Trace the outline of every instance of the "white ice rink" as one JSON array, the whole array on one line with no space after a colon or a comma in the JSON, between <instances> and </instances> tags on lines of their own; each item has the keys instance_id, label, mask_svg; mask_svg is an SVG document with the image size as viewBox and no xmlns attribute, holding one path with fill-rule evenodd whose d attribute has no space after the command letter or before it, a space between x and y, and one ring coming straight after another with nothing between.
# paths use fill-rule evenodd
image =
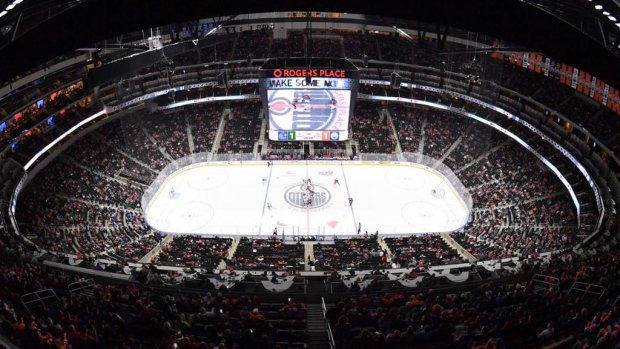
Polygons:
<instances>
[{"instance_id":1,"label":"white ice rink","mask_svg":"<svg viewBox=\"0 0 620 349\"><path fill-rule=\"evenodd\" d=\"M318 163L301 161L297 162L275 162L271 167L265 162L243 163L206 163L192 166L178 171L170 176L154 196L147 208L145 216L149 225L159 231L169 233L222 235L269 236L276 227L279 234L292 235L355 235L361 225L361 234L366 231L386 235L452 231L464 226L468 219L469 212L452 187L440 175L415 164L389 164L350 162ZM304 203L305 191L302 181L310 177L314 194L312 205L308 206ZM433 190L444 193L443 198L432 194ZM349 206L348 197L353 198L353 204ZM336 177L341 185L333 183Z\"/></svg>"}]
</instances>

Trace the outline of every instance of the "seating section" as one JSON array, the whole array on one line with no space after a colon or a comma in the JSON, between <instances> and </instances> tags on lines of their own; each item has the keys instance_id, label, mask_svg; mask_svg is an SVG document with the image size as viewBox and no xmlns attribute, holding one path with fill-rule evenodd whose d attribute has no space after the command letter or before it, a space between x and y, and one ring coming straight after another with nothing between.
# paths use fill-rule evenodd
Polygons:
<instances>
[{"instance_id":1,"label":"seating section","mask_svg":"<svg viewBox=\"0 0 620 349\"><path fill-rule=\"evenodd\" d=\"M210 103L203 106L195 106L188 111L188 120L193 139L194 149L194 153L202 153L209 152L212 150L223 111L225 107L220 103Z\"/></svg>"},{"instance_id":2,"label":"seating section","mask_svg":"<svg viewBox=\"0 0 620 349\"><path fill-rule=\"evenodd\" d=\"M142 118L143 124L143 131L159 146L161 151L170 156L174 159L178 159L186 156L190 154L187 128L189 126L186 119L186 113L182 113L166 114L162 112L156 112L154 113L149 113Z\"/></svg>"},{"instance_id":3,"label":"seating section","mask_svg":"<svg viewBox=\"0 0 620 349\"><path fill-rule=\"evenodd\" d=\"M112 143L118 148L124 149L133 157L141 163L153 168L157 172L161 171L170 163L170 159L166 157L164 153L159 149L158 145L151 140L144 131L141 120L146 114L146 112L137 112L130 118L124 118L115 124L117 132L109 135Z\"/></svg>"},{"instance_id":4,"label":"seating section","mask_svg":"<svg viewBox=\"0 0 620 349\"><path fill-rule=\"evenodd\" d=\"M444 158L443 162L449 169L459 169L474 162L491 150L502 145L506 141L499 133L494 131L489 128L479 128L473 127L468 133L462 136L462 138L454 149Z\"/></svg>"},{"instance_id":5,"label":"seating section","mask_svg":"<svg viewBox=\"0 0 620 349\"><path fill-rule=\"evenodd\" d=\"M396 139L394 139L392 130L385 117L380 117L382 110L381 106L375 103L358 101L355 106L354 114L350 124L353 131L353 138L359 142L360 147L359 152L364 153L392 154L395 150Z\"/></svg>"},{"instance_id":6,"label":"seating section","mask_svg":"<svg viewBox=\"0 0 620 349\"><path fill-rule=\"evenodd\" d=\"M139 163L115 149L106 142L107 138L99 133L96 132L78 140L74 146L69 148L65 153L67 160L92 169L93 171L109 177L114 178L123 173L127 173L137 175L149 179L154 179L156 173L149 167ZM101 131L111 131L115 135L118 131L107 128ZM89 149L93 152L85 153L82 149Z\"/></svg>"},{"instance_id":7,"label":"seating section","mask_svg":"<svg viewBox=\"0 0 620 349\"><path fill-rule=\"evenodd\" d=\"M164 235L155 233L148 235L142 232L143 238L132 242L127 242L121 243L112 251L107 254L117 260L129 262L137 263L157 246L160 244L164 237ZM148 229L147 227L142 229Z\"/></svg>"},{"instance_id":8,"label":"seating section","mask_svg":"<svg viewBox=\"0 0 620 349\"><path fill-rule=\"evenodd\" d=\"M261 239L248 238L244 237L240 239L231 261L227 261L228 267L240 270L270 270L287 271L291 272L305 269L304 245L297 243L286 243L277 238Z\"/></svg>"},{"instance_id":9,"label":"seating section","mask_svg":"<svg viewBox=\"0 0 620 349\"><path fill-rule=\"evenodd\" d=\"M431 121L427 123L425 129L425 136L424 153L435 159L441 159L445 152L449 150L452 145L459 139L467 129L465 125L468 124L464 118L456 116L448 115L434 111L429 111L427 119Z\"/></svg>"},{"instance_id":10,"label":"seating section","mask_svg":"<svg viewBox=\"0 0 620 349\"><path fill-rule=\"evenodd\" d=\"M83 84L80 82L61 89L55 84L51 84L33 89L35 91L24 91L35 95L44 94L49 94L45 97L26 106L24 104L24 95L15 91L14 96L7 96L2 105L3 109L15 113L11 118L6 121L6 127L0 135L0 149L4 149L12 143L14 138L17 136L25 129L32 131L30 136L18 143L15 147L20 147L19 143L32 141L33 136L39 135L46 132L56 124L67 118L72 121L71 115L67 115L67 112L72 113L75 109L70 107L68 112L67 107L77 102L86 96L83 88ZM76 78L75 74L68 74L72 78ZM28 147L24 144L23 148ZM41 124L42 121L48 121Z\"/></svg>"},{"instance_id":11,"label":"seating section","mask_svg":"<svg viewBox=\"0 0 620 349\"><path fill-rule=\"evenodd\" d=\"M270 51L271 57L304 57L306 47L303 33L300 31L287 31L287 39L273 39L271 43L271 49Z\"/></svg>"},{"instance_id":12,"label":"seating section","mask_svg":"<svg viewBox=\"0 0 620 349\"><path fill-rule=\"evenodd\" d=\"M259 100L250 102L238 103L231 105L231 114L228 115L226 124L218 150L218 153L254 153L254 146L260 135L262 120L259 116L262 106Z\"/></svg>"},{"instance_id":13,"label":"seating section","mask_svg":"<svg viewBox=\"0 0 620 349\"><path fill-rule=\"evenodd\" d=\"M265 28L261 30L255 30L242 32L236 40L234 47L234 59L241 60L251 58L249 59L268 58L269 56L270 47L272 39L271 31Z\"/></svg>"},{"instance_id":14,"label":"seating section","mask_svg":"<svg viewBox=\"0 0 620 349\"><path fill-rule=\"evenodd\" d=\"M317 159L320 160L331 160L329 159L339 160L350 159L350 156L348 155L343 142L330 142L318 141L314 143L314 154L309 155L307 158L311 160Z\"/></svg>"},{"instance_id":15,"label":"seating section","mask_svg":"<svg viewBox=\"0 0 620 349\"><path fill-rule=\"evenodd\" d=\"M303 348L307 338L307 311L306 304L292 300L276 303L262 302L257 295L225 295L221 293L191 294L165 293L137 286L116 286L98 283L93 283L88 293L73 293L56 302L32 303L27 327L21 312L23 308L14 297L2 298L2 319L7 322L12 342L21 347L34 348L44 346L48 342L71 346L76 349L82 349L98 347L109 348L119 346L138 345L142 347L216 348L219 343L225 343L229 347L248 347L257 341L265 341L265 348ZM8 283L2 290L16 289L20 282L27 286L20 288L26 293L35 291L35 283L44 288L60 290L59 279L65 286L78 281L77 275L67 274L38 265L26 264L19 266L11 263L10 270L23 270L24 275ZM93 304L103 304L115 310L115 316L104 316L102 312L88 305ZM120 322L124 325L115 331L99 330L98 326L109 328ZM63 316L67 308L71 309L67 316Z\"/></svg>"},{"instance_id":16,"label":"seating section","mask_svg":"<svg viewBox=\"0 0 620 349\"><path fill-rule=\"evenodd\" d=\"M385 243L393 254L392 260L403 267L407 267L412 268L418 266L427 268L431 266L453 264L464 262L463 258L459 256L458 252L453 248L438 234L426 234L426 235L392 238L384 238Z\"/></svg>"},{"instance_id":17,"label":"seating section","mask_svg":"<svg viewBox=\"0 0 620 349\"><path fill-rule=\"evenodd\" d=\"M141 238L153 232L146 227L139 204L144 190L142 184L134 183L129 179L140 179L142 183L152 180L163 167L169 163L171 157L187 155L189 151L188 131L195 131L197 135L195 144L202 145L202 135L209 135L209 125L214 128L211 132L215 132L219 123L218 106L208 104L204 111L199 108L189 108L187 118L180 112L173 123L167 115L150 115L139 113L131 118L109 123L85 137L80 139L60 157L47 167L45 173L36 177L26 193L20 197L20 221L38 227L32 236L35 241L58 252L69 253L89 253L96 254L109 253L108 257L127 259L138 262L149 250L146 246L154 246ZM129 243L126 248L115 248L114 243ZM41 194L46 195L47 200L40 200ZM207 120L210 115L216 122Z\"/></svg>"},{"instance_id":18,"label":"seating section","mask_svg":"<svg viewBox=\"0 0 620 349\"><path fill-rule=\"evenodd\" d=\"M424 131L423 126L425 123L428 112L423 109L417 109L405 106L404 104L390 103L389 108L390 114L396 128L399 143L403 152L408 153L420 153L420 143L423 137Z\"/></svg>"},{"instance_id":19,"label":"seating section","mask_svg":"<svg viewBox=\"0 0 620 349\"><path fill-rule=\"evenodd\" d=\"M388 266L387 252L380 247L376 238L351 238L349 239L338 239L332 244L318 244L314 246L314 253L313 260L316 270L365 270Z\"/></svg>"},{"instance_id":20,"label":"seating section","mask_svg":"<svg viewBox=\"0 0 620 349\"><path fill-rule=\"evenodd\" d=\"M508 346L529 347L538 347L548 343L554 332L566 334L583 324L586 318L572 322L566 320L571 312L558 303L547 305L547 296L543 293L538 293L520 283L507 285L494 285L486 284L467 291L451 291L441 293L434 290L413 293L400 290L343 297L327 310L327 316L332 329L336 347L343 348L365 347L408 348L418 345L431 348L467 348L480 346L495 347L497 343ZM597 312L589 309L583 309L587 315ZM525 312L532 317L525 316L520 312ZM546 328L551 328L551 331L544 332ZM485 319L496 319L489 322ZM572 304L569 308L576 309Z\"/></svg>"},{"instance_id":21,"label":"seating section","mask_svg":"<svg viewBox=\"0 0 620 349\"><path fill-rule=\"evenodd\" d=\"M211 238L193 235L177 235L169 242L164 245L159 253L152 261L155 265L195 268L215 269L219 267L220 262L226 258L229 249L232 244L232 239L228 238Z\"/></svg>"},{"instance_id":22,"label":"seating section","mask_svg":"<svg viewBox=\"0 0 620 349\"><path fill-rule=\"evenodd\" d=\"M200 63L227 61L232 59L232 53L235 42L234 40L230 40L218 44L202 48L201 47L200 54Z\"/></svg>"}]
</instances>

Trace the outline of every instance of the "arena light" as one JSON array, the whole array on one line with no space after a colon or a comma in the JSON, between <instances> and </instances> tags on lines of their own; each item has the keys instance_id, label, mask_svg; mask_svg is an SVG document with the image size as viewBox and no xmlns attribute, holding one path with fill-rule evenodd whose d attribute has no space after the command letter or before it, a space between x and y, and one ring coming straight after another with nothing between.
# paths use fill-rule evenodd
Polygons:
<instances>
[{"instance_id":1,"label":"arena light","mask_svg":"<svg viewBox=\"0 0 620 349\"><path fill-rule=\"evenodd\" d=\"M212 29L206 34L205 33L205 37L206 37L212 34L216 31L220 29L221 27L221 25L218 25L218 26Z\"/></svg>"},{"instance_id":2,"label":"arena light","mask_svg":"<svg viewBox=\"0 0 620 349\"><path fill-rule=\"evenodd\" d=\"M620 29L620 23L616 23L616 27L617 25Z\"/></svg>"},{"instance_id":3,"label":"arena light","mask_svg":"<svg viewBox=\"0 0 620 349\"><path fill-rule=\"evenodd\" d=\"M101 115L106 114L106 110L103 110L91 116L75 125L63 134L57 138L47 145L32 158L24 167L26 171L41 157L62 140L67 137L76 130L88 123L96 119Z\"/></svg>"},{"instance_id":4,"label":"arena light","mask_svg":"<svg viewBox=\"0 0 620 349\"><path fill-rule=\"evenodd\" d=\"M393 27L396 31L398 33L406 38L410 40L413 40L410 35L401 29L396 27L397 26L393 26Z\"/></svg>"},{"instance_id":5,"label":"arena light","mask_svg":"<svg viewBox=\"0 0 620 349\"><path fill-rule=\"evenodd\" d=\"M602 10L603 8L603 6L598 4L593 7L597 10Z\"/></svg>"},{"instance_id":6,"label":"arena light","mask_svg":"<svg viewBox=\"0 0 620 349\"><path fill-rule=\"evenodd\" d=\"M609 15L608 18L609 20L615 22L617 21L616 17Z\"/></svg>"},{"instance_id":7,"label":"arena light","mask_svg":"<svg viewBox=\"0 0 620 349\"><path fill-rule=\"evenodd\" d=\"M19 4L24 1L22 0L15 0L10 4L8 5L4 11L0 12L0 17L1 17L7 14L8 12L9 11L13 9Z\"/></svg>"},{"instance_id":8,"label":"arena light","mask_svg":"<svg viewBox=\"0 0 620 349\"><path fill-rule=\"evenodd\" d=\"M603 14L604 16L608 16L611 14L607 11L603 11L602 15Z\"/></svg>"},{"instance_id":9,"label":"arena light","mask_svg":"<svg viewBox=\"0 0 620 349\"><path fill-rule=\"evenodd\" d=\"M14 2L7 6L6 11L11 10L16 7L16 5L20 4L23 0L15 0Z\"/></svg>"}]
</instances>

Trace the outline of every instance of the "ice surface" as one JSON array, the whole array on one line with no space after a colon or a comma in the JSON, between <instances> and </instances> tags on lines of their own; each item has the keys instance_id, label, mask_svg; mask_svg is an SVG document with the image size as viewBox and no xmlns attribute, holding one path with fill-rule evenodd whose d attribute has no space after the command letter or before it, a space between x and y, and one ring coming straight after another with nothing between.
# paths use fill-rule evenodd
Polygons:
<instances>
[{"instance_id":1,"label":"ice surface","mask_svg":"<svg viewBox=\"0 0 620 349\"><path fill-rule=\"evenodd\" d=\"M266 162L236 164L222 163L207 163L185 169L174 174L164 183L147 208L145 216L149 225L160 232L191 234L261 236L271 235L276 227L279 234L292 235L355 235L361 226L361 235L365 232L388 235L454 231L463 226L467 221L469 213L451 186L439 175L422 167L409 164L372 164L357 162L316 163L301 161L299 162L275 162L273 166L267 166ZM305 205L304 199L307 192L302 180L311 178L314 197L311 206ZM437 198L431 191L444 189L445 197ZM353 198L353 204L349 205L348 198ZM336 177L341 185L333 183Z\"/></svg>"}]
</instances>

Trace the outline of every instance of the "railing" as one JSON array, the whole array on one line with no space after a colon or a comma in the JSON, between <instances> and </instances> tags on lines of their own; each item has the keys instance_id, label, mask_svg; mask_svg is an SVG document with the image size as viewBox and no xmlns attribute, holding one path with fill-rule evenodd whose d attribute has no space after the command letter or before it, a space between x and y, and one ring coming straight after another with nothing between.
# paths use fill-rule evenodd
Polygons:
<instances>
[{"instance_id":1,"label":"railing","mask_svg":"<svg viewBox=\"0 0 620 349\"><path fill-rule=\"evenodd\" d=\"M358 160L367 161L398 161L398 155L396 154L383 154L363 153L359 153L358 157L357 158Z\"/></svg>"},{"instance_id":2,"label":"railing","mask_svg":"<svg viewBox=\"0 0 620 349\"><path fill-rule=\"evenodd\" d=\"M559 279L551 276L540 274L534 274L530 282L530 284L542 284L546 286L554 288L558 286L559 284Z\"/></svg>"},{"instance_id":3,"label":"railing","mask_svg":"<svg viewBox=\"0 0 620 349\"><path fill-rule=\"evenodd\" d=\"M276 149L272 148L267 150L264 154L261 155L261 159L268 160L285 160L290 161L297 160L301 161L303 149L296 148Z\"/></svg>"},{"instance_id":4,"label":"railing","mask_svg":"<svg viewBox=\"0 0 620 349\"><path fill-rule=\"evenodd\" d=\"M175 236L171 235L168 235L163 239L145 255L137 262L140 263L150 263L154 255L159 254L159 252L161 252L163 247L167 245L173 238ZM148 236L144 236L143 238L147 237Z\"/></svg>"},{"instance_id":5,"label":"railing","mask_svg":"<svg viewBox=\"0 0 620 349\"><path fill-rule=\"evenodd\" d=\"M583 296L584 298L587 294L591 294L598 295L599 300L600 299L604 293L606 289L603 286L599 285L585 283L579 282L575 282L569 290L568 293L570 293L574 291L583 292L582 298Z\"/></svg>"},{"instance_id":6,"label":"railing","mask_svg":"<svg viewBox=\"0 0 620 349\"><path fill-rule=\"evenodd\" d=\"M73 294L93 289L95 283L93 279L85 279L87 280L82 280L72 283L68 285L68 289L71 294Z\"/></svg>"},{"instance_id":7,"label":"railing","mask_svg":"<svg viewBox=\"0 0 620 349\"><path fill-rule=\"evenodd\" d=\"M22 303L29 313L33 314L32 313L27 305L32 303L41 302L43 305L45 300L50 299L56 299L57 301L60 300L53 289L45 289L40 291L30 293L22 295L21 299Z\"/></svg>"},{"instance_id":8,"label":"railing","mask_svg":"<svg viewBox=\"0 0 620 349\"><path fill-rule=\"evenodd\" d=\"M217 154L213 154L212 161L248 161L257 160L256 158L257 156L252 153L215 153ZM258 157L260 157L259 154Z\"/></svg>"},{"instance_id":9,"label":"railing","mask_svg":"<svg viewBox=\"0 0 620 349\"><path fill-rule=\"evenodd\" d=\"M342 148L338 149L321 149L316 147L315 144L313 157L317 160L350 160L351 156L347 152L345 144L343 142Z\"/></svg>"},{"instance_id":10,"label":"railing","mask_svg":"<svg viewBox=\"0 0 620 349\"><path fill-rule=\"evenodd\" d=\"M328 335L330 345L330 349L335 349L335 343L330 323L326 317L326 313L327 311L325 302L323 297L321 297L321 304L323 313L324 321L326 322L328 329L327 333Z\"/></svg>"},{"instance_id":11,"label":"railing","mask_svg":"<svg viewBox=\"0 0 620 349\"><path fill-rule=\"evenodd\" d=\"M458 251L456 252L458 253L465 258L470 262L476 262L479 260L475 257L468 251L452 238L449 233L441 233L441 235L446 242L453 248Z\"/></svg>"}]
</instances>

